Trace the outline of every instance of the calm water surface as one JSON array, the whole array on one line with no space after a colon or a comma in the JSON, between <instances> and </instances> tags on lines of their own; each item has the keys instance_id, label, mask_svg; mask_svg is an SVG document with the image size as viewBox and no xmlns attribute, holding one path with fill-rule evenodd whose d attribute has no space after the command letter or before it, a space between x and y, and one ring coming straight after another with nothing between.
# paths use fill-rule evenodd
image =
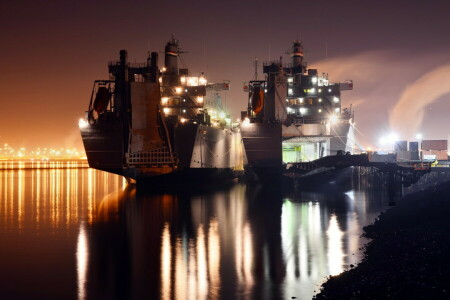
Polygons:
<instances>
[{"instance_id":1,"label":"calm water surface","mask_svg":"<svg viewBox=\"0 0 450 300\"><path fill-rule=\"evenodd\" d=\"M85 168L76 168L77 163L59 168L34 169L30 168L4 170L4 162L0 165L0 299L125 299L217 299L289 299L294 296L298 299L310 299L327 276L340 273L362 258L359 249L366 241L359 237L363 226L371 223L387 203L382 192L368 192L358 188L345 192L337 190L314 192L288 191L256 185L235 184L213 192L143 193L128 185L121 177Z\"/></svg>"}]
</instances>

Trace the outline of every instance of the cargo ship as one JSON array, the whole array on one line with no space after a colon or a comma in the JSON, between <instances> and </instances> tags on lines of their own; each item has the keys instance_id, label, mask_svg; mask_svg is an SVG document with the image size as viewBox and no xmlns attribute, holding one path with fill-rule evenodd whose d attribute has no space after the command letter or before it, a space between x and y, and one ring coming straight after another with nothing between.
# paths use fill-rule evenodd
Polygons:
<instances>
[{"instance_id":1,"label":"cargo ship","mask_svg":"<svg viewBox=\"0 0 450 300\"><path fill-rule=\"evenodd\" d=\"M144 63L128 63L127 50L120 50L120 60L108 63L109 79L94 81L88 109L84 118L79 120L79 126L88 161L90 167L100 170L124 176L128 179L140 182L156 179L168 180L179 179L184 181L229 178L240 174L246 161L239 126L232 124L222 102L223 94L229 90L229 81L217 83L208 83L204 73L193 76L187 68L178 68L178 60L183 52L179 45L179 41L173 38L165 46L163 68L158 67L158 52L151 52Z\"/></svg>"},{"instance_id":2,"label":"cargo ship","mask_svg":"<svg viewBox=\"0 0 450 300\"><path fill-rule=\"evenodd\" d=\"M304 59L304 49L302 43L297 40L292 45L291 49L287 52L291 57L290 63L283 64L282 57L278 60L263 63L264 80L257 80L258 65L255 63L255 78L244 85L244 91L248 92L248 105L247 110L241 113L241 130L248 162L248 169L260 177L271 177L278 175L286 170L290 164L313 161L327 156L346 153L352 153L355 146L354 131L354 113L351 108L342 108L341 101L341 91L353 90L353 82L349 80L344 82L333 83L328 80L328 74L319 74L317 69L309 69Z\"/></svg>"}]
</instances>

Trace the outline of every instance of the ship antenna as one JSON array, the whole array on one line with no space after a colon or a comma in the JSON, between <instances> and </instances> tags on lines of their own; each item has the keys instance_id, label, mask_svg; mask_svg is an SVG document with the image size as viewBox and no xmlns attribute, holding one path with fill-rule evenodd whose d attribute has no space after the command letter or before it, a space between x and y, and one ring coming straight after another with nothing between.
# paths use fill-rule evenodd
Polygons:
<instances>
[{"instance_id":1,"label":"ship antenna","mask_svg":"<svg viewBox=\"0 0 450 300\"><path fill-rule=\"evenodd\" d=\"M257 82L258 78L258 59L259 58L255 57L254 62L254 66L255 70L254 77Z\"/></svg>"}]
</instances>

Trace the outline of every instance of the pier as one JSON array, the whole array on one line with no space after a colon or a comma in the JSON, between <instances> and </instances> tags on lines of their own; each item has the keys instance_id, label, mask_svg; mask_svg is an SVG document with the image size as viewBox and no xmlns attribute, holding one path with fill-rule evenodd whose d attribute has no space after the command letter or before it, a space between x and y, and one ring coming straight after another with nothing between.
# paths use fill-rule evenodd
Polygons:
<instances>
[{"instance_id":1,"label":"pier","mask_svg":"<svg viewBox=\"0 0 450 300\"><path fill-rule=\"evenodd\" d=\"M425 174L431 172L431 163L423 162L374 162L370 161L367 154L361 154L355 155L339 153L337 155L324 157L310 162L301 162L288 164L287 170L285 174L294 179L303 179L312 176L320 177L321 174L327 173L333 170L337 170L352 167L369 168L370 173L380 173L387 176L390 183L399 183L405 186L408 186L416 182Z\"/></svg>"}]
</instances>

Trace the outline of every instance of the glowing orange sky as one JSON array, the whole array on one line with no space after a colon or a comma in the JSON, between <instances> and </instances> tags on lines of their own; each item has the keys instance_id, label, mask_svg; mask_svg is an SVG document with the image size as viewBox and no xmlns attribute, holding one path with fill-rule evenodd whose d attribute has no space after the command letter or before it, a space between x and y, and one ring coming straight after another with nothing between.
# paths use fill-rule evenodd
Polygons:
<instances>
[{"instance_id":1,"label":"glowing orange sky","mask_svg":"<svg viewBox=\"0 0 450 300\"><path fill-rule=\"evenodd\" d=\"M325 59L326 47L329 60L345 56L347 60L364 52L385 51L393 53L392 63L401 58L406 80L398 77L404 74L377 76L379 82L357 82L370 77L363 72L383 72L383 57L379 58L380 69L351 71L355 84L355 91L342 95L344 106L359 100L352 93L364 98L366 89L378 91L380 104L369 108L361 104L358 113L360 129L369 137L377 138L378 132L372 120L376 120L380 126L388 126L388 113L409 81L419 78L421 74L450 61L450 4L446 1L433 1L433 5L418 1L356 1L291 1L149 1L145 2L109 1L98 1L94 4L84 1L2 1L0 8L1 45L0 50L0 143L7 142L14 145L31 147L41 145L49 146L82 147L76 123L87 107L93 80L107 78L107 61L117 59L119 49L128 49L130 60L144 61L148 50L161 50L173 32L179 39L183 48L190 52L183 57L193 72L205 71L212 82L228 78L232 83L228 103L235 117L246 107L246 95L242 91L242 82L253 78L253 57L259 57L263 61L283 55L297 36L303 41L307 50L307 60L311 63ZM441 99L425 115L425 121L433 125L426 130L447 139L449 124L445 117L450 106ZM333 69L319 70L330 74L332 80L350 79L344 74L333 76ZM389 89L381 88L389 82ZM370 125L363 124L367 117ZM390 86L397 81L398 87Z\"/></svg>"}]
</instances>

